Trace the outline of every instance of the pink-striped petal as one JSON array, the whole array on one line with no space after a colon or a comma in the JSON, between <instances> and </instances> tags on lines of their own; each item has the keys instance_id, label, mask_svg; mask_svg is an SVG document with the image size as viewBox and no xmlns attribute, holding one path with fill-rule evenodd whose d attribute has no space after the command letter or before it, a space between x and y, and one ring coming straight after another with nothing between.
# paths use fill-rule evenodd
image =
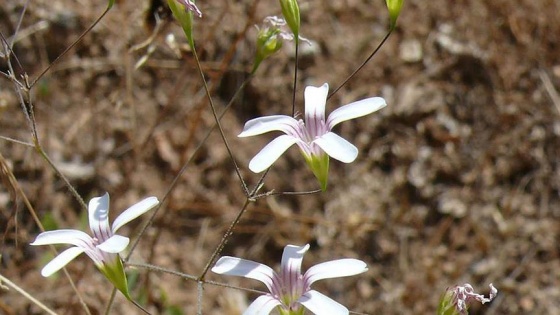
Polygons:
<instances>
[{"instance_id":1,"label":"pink-striped petal","mask_svg":"<svg viewBox=\"0 0 560 315\"><path fill-rule=\"evenodd\" d=\"M101 243L106 240L112 235L110 224L109 226L109 205L110 201L108 192L104 194L104 195L100 197L96 197L91 199L88 206L89 224L94 237L98 239Z\"/></svg>"},{"instance_id":2,"label":"pink-striped petal","mask_svg":"<svg viewBox=\"0 0 560 315\"><path fill-rule=\"evenodd\" d=\"M219 259L211 270L215 273L219 274L228 275L239 276L252 279L257 280L265 284L270 291L273 283L274 271L269 267L265 265L252 261L229 256L224 256Z\"/></svg>"},{"instance_id":3,"label":"pink-striped petal","mask_svg":"<svg viewBox=\"0 0 560 315\"><path fill-rule=\"evenodd\" d=\"M386 106L387 105L384 99L380 97L373 97L351 103L347 105L341 107L333 111L329 116L327 120L327 125L329 130L341 122L370 114Z\"/></svg>"},{"instance_id":4,"label":"pink-striped petal","mask_svg":"<svg viewBox=\"0 0 560 315\"><path fill-rule=\"evenodd\" d=\"M322 263L315 265L308 269L304 276L306 279L309 285L319 280L323 279L343 277L350 276L362 273L368 270L366 263L360 260L354 259L340 259Z\"/></svg>"},{"instance_id":5,"label":"pink-striped petal","mask_svg":"<svg viewBox=\"0 0 560 315\"><path fill-rule=\"evenodd\" d=\"M253 301L245 311L242 315L267 315L277 306L281 304L278 300L270 295L261 295L254 301Z\"/></svg>"},{"instance_id":6,"label":"pink-striped petal","mask_svg":"<svg viewBox=\"0 0 560 315\"><path fill-rule=\"evenodd\" d=\"M353 162L356 158L358 154L358 149L352 144L346 140L336 134L332 132L328 132L320 137L315 139L314 142L331 157L335 159L345 163L349 163Z\"/></svg>"},{"instance_id":7,"label":"pink-striped petal","mask_svg":"<svg viewBox=\"0 0 560 315\"><path fill-rule=\"evenodd\" d=\"M316 315L348 315L349 313L348 309L344 306L328 297L319 292L314 290L310 290L303 295L299 300L301 304Z\"/></svg>"},{"instance_id":8,"label":"pink-striped petal","mask_svg":"<svg viewBox=\"0 0 560 315\"><path fill-rule=\"evenodd\" d=\"M98 249L108 253L119 253L123 251L128 245L130 241L129 238L119 235L113 235L112 237L97 246Z\"/></svg>"},{"instance_id":9,"label":"pink-striped petal","mask_svg":"<svg viewBox=\"0 0 560 315\"><path fill-rule=\"evenodd\" d=\"M159 202L156 197L148 197L130 207L118 216L115 220L112 225L112 232L115 233L118 229L124 225L155 207Z\"/></svg>"},{"instance_id":10,"label":"pink-striped petal","mask_svg":"<svg viewBox=\"0 0 560 315\"><path fill-rule=\"evenodd\" d=\"M87 234L81 231L77 230L66 229L56 230L43 232L37 236L34 242L29 245L44 245L65 244L69 244L77 246L83 248L93 248L93 239Z\"/></svg>"},{"instance_id":11,"label":"pink-striped petal","mask_svg":"<svg viewBox=\"0 0 560 315\"><path fill-rule=\"evenodd\" d=\"M85 251L84 248L78 247L72 247L67 249L61 253L51 261L41 270L41 274L43 277L47 277L53 274L65 266L71 261L79 255Z\"/></svg>"},{"instance_id":12,"label":"pink-striped petal","mask_svg":"<svg viewBox=\"0 0 560 315\"><path fill-rule=\"evenodd\" d=\"M293 136L285 135L281 135L273 140L269 143L250 161L249 165L249 169L255 173L259 173L265 170L271 166L287 149L299 140Z\"/></svg>"},{"instance_id":13,"label":"pink-striped petal","mask_svg":"<svg viewBox=\"0 0 560 315\"><path fill-rule=\"evenodd\" d=\"M246 137L258 135L272 131L281 131L289 134L294 135L298 127L298 121L290 116L282 115L273 115L253 119L246 122L242 133L237 136L240 137Z\"/></svg>"},{"instance_id":14,"label":"pink-striped petal","mask_svg":"<svg viewBox=\"0 0 560 315\"><path fill-rule=\"evenodd\" d=\"M301 266L304 254L307 252L311 245L307 244L305 246L301 246L289 245L285 246L282 257L281 263L281 267L284 275L289 274L287 273L299 276L301 273Z\"/></svg>"},{"instance_id":15,"label":"pink-striped petal","mask_svg":"<svg viewBox=\"0 0 560 315\"><path fill-rule=\"evenodd\" d=\"M321 121L325 122L325 109L329 86L328 86L327 82L320 87L307 86L304 91L305 107L305 123L308 130L318 130L318 126Z\"/></svg>"}]
</instances>

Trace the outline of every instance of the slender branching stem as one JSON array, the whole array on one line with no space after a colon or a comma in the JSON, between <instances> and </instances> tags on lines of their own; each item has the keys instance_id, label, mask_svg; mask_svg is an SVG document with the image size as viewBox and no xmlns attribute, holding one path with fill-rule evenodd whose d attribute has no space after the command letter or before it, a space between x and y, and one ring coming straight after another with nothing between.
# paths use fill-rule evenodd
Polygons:
<instances>
[{"instance_id":1,"label":"slender branching stem","mask_svg":"<svg viewBox=\"0 0 560 315\"><path fill-rule=\"evenodd\" d=\"M151 315L151 313L143 307L137 302L133 300L130 300L130 302L131 302L139 309L146 314Z\"/></svg>"},{"instance_id":2,"label":"slender branching stem","mask_svg":"<svg viewBox=\"0 0 560 315\"><path fill-rule=\"evenodd\" d=\"M236 226L245 212L250 202L249 198L247 198L241 209L224 234L221 241L208 260L201 274L197 279L200 281L204 279L209 270L213 265L215 261L220 254L227 243L228 239L233 233L233 231Z\"/></svg>"},{"instance_id":3,"label":"slender branching stem","mask_svg":"<svg viewBox=\"0 0 560 315\"><path fill-rule=\"evenodd\" d=\"M133 262L129 262L125 264L127 267L136 268L141 268L156 272L165 273L177 276L186 280L200 282L206 284L239 290L255 293L262 294L268 293L263 291L247 288L241 287L219 282L208 280L199 280L198 277L188 274L158 266L146 263Z\"/></svg>"},{"instance_id":4,"label":"slender branching stem","mask_svg":"<svg viewBox=\"0 0 560 315\"><path fill-rule=\"evenodd\" d=\"M212 114L214 117L220 136L229 155L233 164L236 173L240 181L245 188L246 186L244 180L241 174L240 169L237 164L234 156L226 137L224 132L214 105L212 96L211 96L201 64L195 47L193 44L192 50L196 65L203 85L209 102ZM244 192L247 194L247 191Z\"/></svg>"},{"instance_id":5,"label":"slender branching stem","mask_svg":"<svg viewBox=\"0 0 560 315\"><path fill-rule=\"evenodd\" d=\"M391 28L387 34L385 36L380 43L372 52L361 65L357 68L344 80L342 84L341 84L328 95L327 100L329 99L338 92L338 90L348 83L350 79L356 75L372 58L384 44L389 37L392 32L394 28Z\"/></svg>"},{"instance_id":6,"label":"slender branching stem","mask_svg":"<svg viewBox=\"0 0 560 315\"><path fill-rule=\"evenodd\" d=\"M61 54L56 57L54 61L49 64L35 79L30 85L30 87L33 87L51 68L67 53L74 47L100 22L109 11L112 6L110 0L109 4L102 14L78 37L75 41L64 50Z\"/></svg>"},{"instance_id":7,"label":"slender branching stem","mask_svg":"<svg viewBox=\"0 0 560 315\"><path fill-rule=\"evenodd\" d=\"M152 223L155 217L158 213L160 209L178 183L181 177L190 165L200 150L212 133L219 125L215 122L211 129L208 131L189 158L183 165L175 177L162 198L160 204L151 212L151 216L143 226L138 235L132 243L129 253L124 260L128 261L136 247L141 237ZM249 83L253 76L251 75L245 79L230 101L219 116L220 121L222 118L231 107L235 101L241 94L241 90ZM242 182L244 191L248 191L248 188L246 187L244 182Z\"/></svg>"},{"instance_id":8,"label":"slender branching stem","mask_svg":"<svg viewBox=\"0 0 560 315\"><path fill-rule=\"evenodd\" d=\"M61 179L63 180L65 184L72 194L80 204L83 210L87 211L87 207L86 203L66 177L56 166L45 152L42 147L37 140L36 142L35 140L35 148L36 150L50 166Z\"/></svg>"}]
</instances>

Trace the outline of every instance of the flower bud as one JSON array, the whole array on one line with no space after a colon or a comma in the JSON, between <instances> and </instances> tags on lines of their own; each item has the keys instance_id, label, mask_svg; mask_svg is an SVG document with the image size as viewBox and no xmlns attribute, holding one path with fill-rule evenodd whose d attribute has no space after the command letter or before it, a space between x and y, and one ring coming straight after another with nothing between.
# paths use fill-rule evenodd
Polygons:
<instances>
[{"instance_id":1,"label":"flower bud","mask_svg":"<svg viewBox=\"0 0 560 315\"><path fill-rule=\"evenodd\" d=\"M298 5L297 0L280 0L280 3L283 16L291 30L294 35L296 41L298 40L300 25L300 14Z\"/></svg>"},{"instance_id":2,"label":"flower bud","mask_svg":"<svg viewBox=\"0 0 560 315\"><path fill-rule=\"evenodd\" d=\"M390 29L393 30L396 26L396 22L401 10L403 4L403 0L386 0L386 3L389 11L390 21Z\"/></svg>"}]
</instances>

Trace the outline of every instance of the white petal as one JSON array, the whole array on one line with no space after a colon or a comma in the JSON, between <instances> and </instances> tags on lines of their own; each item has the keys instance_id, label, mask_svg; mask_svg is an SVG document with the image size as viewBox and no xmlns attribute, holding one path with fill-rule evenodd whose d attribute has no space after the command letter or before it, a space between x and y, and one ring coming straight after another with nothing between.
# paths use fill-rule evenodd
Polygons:
<instances>
[{"instance_id":1,"label":"white petal","mask_svg":"<svg viewBox=\"0 0 560 315\"><path fill-rule=\"evenodd\" d=\"M269 143L250 161L249 165L249 169L254 172L257 173L261 172L267 169L291 146L299 140L293 136L285 135L281 135L273 140Z\"/></svg>"},{"instance_id":2,"label":"white petal","mask_svg":"<svg viewBox=\"0 0 560 315\"><path fill-rule=\"evenodd\" d=\"M358 149L352 144L346 140L336 134L332 132L329 132L316 139L312 142L314 142L330 156L335 159L345 163L349 163L354 161L358 154Z\"/></svg>"},{"instance_id":3,"label":"white petal","mask_svg":"<svg viewBox=\"0 0 560 315\"><path fill-rule=\"evenodd\" d=\"M303 295L299 300L302 305L312 312L317 315L348 315L349 313L348 309L344 306L328 297L319 292L314 290L310 290Z\"/></svg>"},{"instance_id":4,"label":"white petal","mask_svg":"<svg viewBox=\"0 0 560 315\"><path fill-rule=\"evenodd\" d=\"M115 220L112 225L112 230L114 234L120 227L141 215L150 210L154 207L160 203L156 197L149 197L141 201L130 207L118 216Z\"/></svg>"},{"instance_id":5,"label":"white petal","mask_svg":"<svg viewBox=\"0 0 560 315\"><path fill-rule=\"evenodd\" d=\"M242 315L267 315L277 306L281 304L279 301L270 295L261 295L254 301L250 305L245 311Z\"/></svg>"},{"instance_id":6,"label":"white petal","mask_svg":"<svg viewBox=\"0 0 560 315\"><path fill-rule=\"evenodd\" d=\"M344 277L359 274L367 271L368 269L366 263L360 260L354 259L341 259L339 260L330 261L318 264L308 269L304 276L307 280L309 284L322 279Z\"/></svg>"},{"instance_id":7,"label":"white petal","mask_svg":"<svg viewBox=\"0 0 560 315\"><path fill-rule=\"evenodd\" d=\"M271 116L267 116L257 118L247 121L241 134L238 135L238 137L247 137L261 134L266 133L272 131L281 131L287 133L293 134L293 129L298 127L298 121L290 116L282 115L275 115Z\"/></svg>"},{"instance_id":8,"label":"white petal","mask_svg":"<svg viewBox=\"0 0 560 315\"><path fill-rule=\"evenodd\" d=\"M37 236L34 242L29 245L41 245L64 244L69 244L84 248L92 247L93 242L92 238L87 234L83 232L78 230L63 229L59 230L47 231L42 233Z\"/></svg>"},{"instance_id":9,"label":"white petal","mask_svg":"<svg viewBox=\"0 0 560 315\"><path fill-rule=\"evenodd\" d=\"M333 111L329 116L327 120L327 125L330 131L335 125L341 122L363 116L374 112L386 106L387 105L384 99L380 97L373 97L351 103L347 105L341 107Z\"/></svg>"},{"instance_id":10,"label":"white petal","mask_svg":"<svg viewBox=\"0 0 560 315\"><path fill-rule=\"evenodd\" d=\"M41 274L42 276L47 277L51 275L56 272L62 268L72 260L85 251L84 249L79 247L72 247L67 249L61 253L51 261L42 269Z\"/></svg>"},{"instance_id":11,"label":"white petal","mask_svg":"<svg viewBox=\"0 0 560 315\"><path fill-rule=\"evenodd\" d=\"M304 254L307 252L311 245L308 244L304 246L287 245L284 249L282 257L281 266L285 276L287 274L298 275L298 277L301 273L301 266Z\"/></svg>"},{"instance_id":12,"label":"white petal","mask_svg":"<svg viewBox=\"0 0 560 315\"><path fill-rule=\"evenodd\" d=\"M130 241L129 238L119 235L114 235L104 242L98 245L97 248L105 252L112 253L119 253L123 251L128 245Z\"/></svg>"},{"instance_id":13,"label":"white petal","mask_svg":"<svg viewBox=\"0 0 560 315\"><path fill-rule=\"evenodd\" d=\"M274 271L269 267L265 265L252 261L228 256L224 256L219 259L211 270L215 273L220 274L236 276L240 276L257 280L265 284L270 291L272 284L272 279L275 275Z\"/></svg>"},{"instance_id":14,"label":"white petal","mask_svg":"<svg viewBox=\"0 0 560 315\"><path fill-rule=\"evenodd\" d=\"M112 234L110 229L109 220L109 204L110 202L108 193L106 193L100 197L96 197L91 199L88 205L89 223L93 236L102 242L109 238Z\"/></svg>"},{"instance_id":15,"label":"white petal","mask_svg":"<svg viewBox=\"0 0 560 315\"><path fill-rule=\"evenodd\" d=\"M305 105L305 123L309 128L316 129L315 123L319 121L325 121L325 108L329 87L327 82L320 87L307 86L304 91Z\"/></svg>"}]
</instances>

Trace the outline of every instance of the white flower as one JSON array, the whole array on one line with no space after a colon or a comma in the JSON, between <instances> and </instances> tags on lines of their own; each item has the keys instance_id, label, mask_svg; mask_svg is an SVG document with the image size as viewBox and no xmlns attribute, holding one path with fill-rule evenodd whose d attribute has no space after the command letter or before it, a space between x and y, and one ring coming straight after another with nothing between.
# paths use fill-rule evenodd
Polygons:
<instances>
[{"instance_id":1,"label":"white flower","mask_svg":"<svg viewBox=\"0 0 560 315\"><path fill-rule=\"evenodd\" d=\"M302 247L287 244L283 253L280 273L276 272L267 266L256 262L228 256L221 257L212 269L214 273L245 277L260 281L266 285L270 293L259 297L249 306L243 315L269 314L276 306L281 314L303 314L303 307L316 314L335 315L345 315L349 313L348 309L342 305L317 291L310 289L311 284L318 280L332 278L344 277L359 274L368 270L366 265L363 261L355 259L342 259L321 263L310 268L302 276L301 269L303 256L309 248L309 244Z\"/></svg>"},{"instance_id":2,"label":"white flower","mask_svg":"<svg viewBox=\"0 0 560 315\"><path fill-rule=\"evenodd\" d=\"M322 185L323 191L326 187L326 182L328 174L328 156L345 163L349 163L355 160L358 154L358 149L352 144L333 132L332 129L341 122L366 115L374 112L386 106L385 100L380 97L374 97L354 102L336 109L325 120L325 108L328 91L328 84L326 83L320 87L307 86L304 93L305 103L305 120L297 120L292 117L284 115L278 115L255 118L246 123L242 132L238 137L247 137L261 134L272 131L281 131L285 133L275 139L263 148L249 163L249 169L256 173L266 170L293 144L297 144L302 152L307 162Z\"/></svg>"},{"instance_id":3,"label":"white flower","mask_svg":"<svg viewBox=\"0 0 560 315\"><path fill-rule=\"evenodd\" d=\"M38 235L32 245L70 244L75 246L62 252L44 267L41 272L44 277L48 277L62 268L72 260L82 253L88 255L102 272L126 295L126 280L121 261L117 254L123 251L129 244L129 238L116 234L117 230L127 223L153 208L159 203L157 197L149 197L132 206L119 215L110 227L109 222L109 194L91 199L88 206L89 222L93 237L79 230L64 229L44 232Z\"/></svg>"}]
</instances>

